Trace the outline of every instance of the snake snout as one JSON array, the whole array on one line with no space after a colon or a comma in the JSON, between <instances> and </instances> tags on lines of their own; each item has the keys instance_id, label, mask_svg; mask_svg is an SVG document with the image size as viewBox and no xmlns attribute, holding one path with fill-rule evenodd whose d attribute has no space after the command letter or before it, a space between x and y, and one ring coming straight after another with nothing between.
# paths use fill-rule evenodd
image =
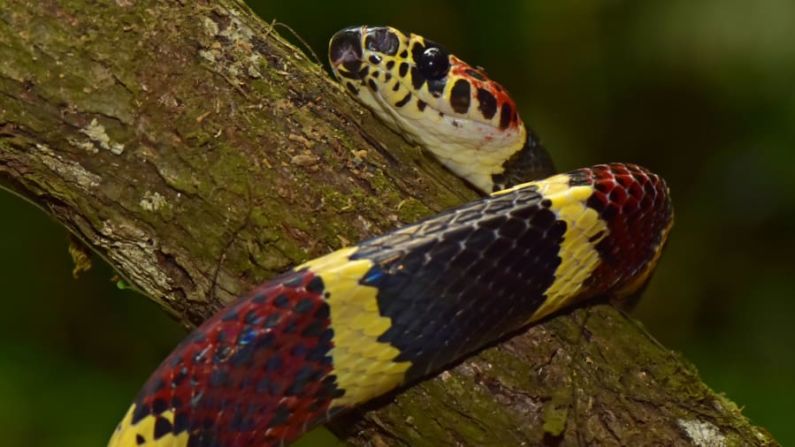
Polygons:
<instances>
[{"instance_id":1,"label":"snake snout","mask_svg":"<svg viewBox=\"0 0 795 447\"><path fill-rule=\"evenodd\" d=\"M350 73L357 73L360 69L363 55L362 52L362 35L360 27L350 27L342 30L333 35L329 44L329 59L334 67L342 66L344 70Z\"/></svg>"}]
</instances>

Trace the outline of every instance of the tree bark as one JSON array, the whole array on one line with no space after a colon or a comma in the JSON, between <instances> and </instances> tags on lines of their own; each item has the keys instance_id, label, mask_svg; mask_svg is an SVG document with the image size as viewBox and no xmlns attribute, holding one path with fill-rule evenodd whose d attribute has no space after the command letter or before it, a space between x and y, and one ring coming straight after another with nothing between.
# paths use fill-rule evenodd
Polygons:
<instances>
[{"instance_id":1,"label":"tree bark","mask_svg":"<svg viewBox=\"0 0 795 447\"><path fill-rule=\"evenodd\" d=\"M114 267L131 284L188 326L194 326L250 287L304 260L406 224L476 196L461 182L354 104L323 70L254 15L241 1L46 0L37 2L0 0L0 184L39 206ZM638 324L608 305L595 305L556 316L420 384L387 397L333 423L331 428L352 445L400 446L480 445L771 445L776 443L767 432L750 424L733 403L703 385L690 363L655 342Z\"/></svg>"}]
</instances>

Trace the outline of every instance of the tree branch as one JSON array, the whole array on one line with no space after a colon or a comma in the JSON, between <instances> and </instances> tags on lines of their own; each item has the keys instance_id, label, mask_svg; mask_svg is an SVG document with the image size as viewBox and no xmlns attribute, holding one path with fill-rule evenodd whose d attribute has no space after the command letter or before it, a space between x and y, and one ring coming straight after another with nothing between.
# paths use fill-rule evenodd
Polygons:
<instances>
[{"instance_id":1,"label":"tree branch","mask_svg":"<svg viewBox=\"0 0 795 447\"><path fill-rule=\"evenodd\" d=\"M74 0L69 2L0 0L0 184L39 206L113 266L127 280L187 326L196 325L241 292L299 262L402 225L475 197L463 183L378 123L347 97L326 74L238 1L195 2ZM624 444L765 445L775 443L767 432L752 426L732 403L708 389L688 363L655 342L637 324L609 306L599 305L551 319L433 379L377 402L332 426L353 445L443 445Z\"/></svg>"}]
</instances>

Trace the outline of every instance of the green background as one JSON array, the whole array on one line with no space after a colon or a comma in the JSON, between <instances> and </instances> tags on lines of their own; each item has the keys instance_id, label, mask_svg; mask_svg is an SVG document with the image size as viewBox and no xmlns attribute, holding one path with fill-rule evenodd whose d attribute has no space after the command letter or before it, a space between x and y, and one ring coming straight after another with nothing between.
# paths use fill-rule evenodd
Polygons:
<instances>
[{"instance_id":1,"label":"green background","mask_svg":"<svg viewBox=\"0 0 795 447\"><path fill-rule=\"evenodd\" d=\"M276 19L293 27L324 61L327 38L340 28L358 24L387 24L437 40L470 63L483 66L514 94L525 121L541 136L562 170L608 161L637 161L667 178L675 201L676 225L656 276L634 314L666 345L681 352L697 366L706 382L738 403L754 422L768 428L784 445L795 443L792 404L795 400L795 261L795 168L795 3L790 0L672 0L663 2L595 1L504 1L493 7L479 1L405 0L401 2L348 1L344 2L250 2L266 20ZM141 296L114 289L111 270L95 259L96 268L76 281L72 279L65 232L34 208L7 193L0 193L0 274L6 305L0 315L0 429L4 445L102 446L144 379L184 334L177 325Z\"/></svg>"}]
</instances>

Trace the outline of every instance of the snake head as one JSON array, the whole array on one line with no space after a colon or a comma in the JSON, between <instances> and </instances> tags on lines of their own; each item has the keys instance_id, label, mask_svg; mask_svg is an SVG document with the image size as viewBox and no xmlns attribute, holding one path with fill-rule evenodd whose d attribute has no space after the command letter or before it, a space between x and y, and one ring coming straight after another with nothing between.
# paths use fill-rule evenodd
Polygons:
<instances>
[{"instance_id":1,"label":"snake head","mask_svg":"<svg viewBox=\"0 0 795 447\"><path fill-rule=\"evenodd\" d=\"M438 44L419 35L403 33L395 28L359 26L341 30L332 37L329 44L329 59L334 74L354 97L369 108L393 129L426 148L451 170L485 192L491 192L492 176L504 172L503 164L524 146L527 134L513 100L502 86L489 78L483 70L469 65Z\"/></svg>"}]
</instances>

